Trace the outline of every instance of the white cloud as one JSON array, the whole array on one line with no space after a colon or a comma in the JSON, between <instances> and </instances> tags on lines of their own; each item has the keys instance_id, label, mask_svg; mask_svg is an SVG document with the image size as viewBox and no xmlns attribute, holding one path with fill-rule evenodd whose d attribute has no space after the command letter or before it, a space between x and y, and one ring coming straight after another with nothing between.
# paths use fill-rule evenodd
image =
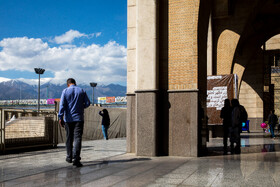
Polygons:
<instances>
[{"instance_id":1,"label":"white cloud","mask_svg":"<svg viewBox=\"0 0 280 187\"><path fill-rule=\"evenodd\" d=\"M78 32L80 31L72 30L70 30L68 31L64 34L60 36L56 36L54 39L54 42L58 44L68 43L72 43L75 38L79 38L87 35L83 33Z\"/></svg>"},{"instance_id":2,"label":"white cloud","mask_svg":"<svg viewBox=\"0 0 280 187\"><path fill-rule=\"evenodd\" d=\"M94 33L87 35L86 35L88 39L89 37L89 39L93 37L94 37L98 38L97 37L101 36L102 33L100 32L96 32L98 33Z\"/></svg>"},{"instance_id":3,"label":"white cloud","mask_svg":"<svg viewBox=\"0 0 280 187\"><path fill-rule=\"evenodd\" d=\"M11 57L15 56L23 58L27 58L36 56L48 49L48 44L43 42L41 39L37 39L31 38L30 39L26 37L22 37L20 38L7 38L0 41L0 47L4 48L3 49L1 52L6 55ZM0 58L2 57L1 55Z\"/></svg>"},{"instance_id":4,"label":"white cloud","mask_svg":"<svg viewBox=\"0 0 280 187\"><path fill-rule=\"evenodd\" d=\"M97 37L101 36L101 32L97 32L99 33L95 33L96 38Z\"/></svg>"},{"instance_id":5,"label":"white cloud","mask_svg":"<svg viewBox=\"0 0 280 187\"><path fill-rule=\"evenodd\" d=\"M58 47L65 48L76 48L77 46L76 45L66 44L65 45L61 45Z\"/></svg>"},{"instance_id":6,"label":"white cloud","mask_svg":"<svg viewBox=\"0 0 280 187\"><path fill-rule=\"evenodd\" d=\"M54 74L54 78L45 79L54 83L62 83L64 84L67 78L71 77L76 79L78 83L86 83L94 81L101 84L118 83L126 83L126 48L113 41L109 42L103 46L95 44L93 44L86 46L77 46L68 44L57 47L51 47L40 39L23 37L21 38L7 38L0 41L0 45L2 49L0 52L0 71L11 70L28 71L33 72L35 67L41 67ZM32 82L32 80L26 80L28 83ZM60 41L67 41L66 39ZM44 78L43 74L42 78Z\"/></svg>"},{"instance_id":7,"label":"white cloud","mask_svg":"<svg viewBox=\"0 0 280 187\"><path fill-rule=\"evenodd\" d=\"M94 33L90 34L80 33L79 31L73 30L72 29L66 32L66 33L59 36L56 36L52 41L56 43L57 44L63 44L67 43L69 44L73 42L75 40L73 39L84 37L91 38L95 36L95 37L99 37L101 34L101 32Z\"/></svg>"}]
</instances>

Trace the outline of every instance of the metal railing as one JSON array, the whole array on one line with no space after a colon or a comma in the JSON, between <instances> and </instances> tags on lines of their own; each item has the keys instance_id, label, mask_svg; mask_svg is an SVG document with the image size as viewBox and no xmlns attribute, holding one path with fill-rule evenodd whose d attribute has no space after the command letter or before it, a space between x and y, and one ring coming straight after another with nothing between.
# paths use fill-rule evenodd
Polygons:
<instances>
[{"instance_id":1,"label":"metal railing","mask_svg":"<svg viewBox=\"0 0 280 187\"><path fill-rule=\"evenodd\" d=\"M31 110L15 109L0 109L0 152L3 153L8 150L17 149L30 148L34 147L49 146L56 147L58 143L58 126L57 113L53 110L39 112L39 117L37 112ZM42 126L44 134L40 136L30 135L26 137L21 136L17 137L12 137L7 138L6 135L8 126L7 122L12 122L11 118L14 116L19 124L25 120L34 120L38 120ZM9 126L14 125L10 123ZM25 130L28 131L28 129Z\"/></svg>"}]
</instances>

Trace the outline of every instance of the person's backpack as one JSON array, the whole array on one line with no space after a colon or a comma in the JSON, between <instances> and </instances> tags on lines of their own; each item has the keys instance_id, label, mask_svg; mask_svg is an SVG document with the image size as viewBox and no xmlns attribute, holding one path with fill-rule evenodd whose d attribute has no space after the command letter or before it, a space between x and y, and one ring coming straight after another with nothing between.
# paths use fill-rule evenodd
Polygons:
<instances>
[{"instance_id":1,"label":"person's backpack","mask_svg":"<svg viewBox=\"0 0 280 187\"><path fill-rule=\"evenodd\" d=\"M239 106L240 112L240 119L242 123L246 123L248 119L248 115L246 109L241 105Z\"/></svg>"}]
</instances>

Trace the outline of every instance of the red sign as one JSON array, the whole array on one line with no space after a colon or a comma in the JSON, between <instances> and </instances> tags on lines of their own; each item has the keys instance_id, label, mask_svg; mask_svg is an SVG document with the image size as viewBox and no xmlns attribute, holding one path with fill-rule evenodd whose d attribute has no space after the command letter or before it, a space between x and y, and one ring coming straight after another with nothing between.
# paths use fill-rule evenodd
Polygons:
<instances>
[{"instance_id":1,"label":"red sign","mask_svg":"<svg viewBox=\"0 0 280 187\"><path fill-rule=\"evenodd\" d=\"M115 97L106 97L106 103L115 103Z\"/></svg>"}]
</instances>

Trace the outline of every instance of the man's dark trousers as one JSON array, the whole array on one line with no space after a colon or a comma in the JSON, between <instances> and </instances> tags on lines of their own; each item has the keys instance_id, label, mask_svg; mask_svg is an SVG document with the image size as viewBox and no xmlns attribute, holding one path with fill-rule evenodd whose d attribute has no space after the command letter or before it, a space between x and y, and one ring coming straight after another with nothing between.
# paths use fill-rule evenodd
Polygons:
<instances>
[{"instance_id":1,"label":"man's dark trousers","mask_svg":"<svg viewBox=\"0 0 280 187\"><path fill-rule=\"evenodd\" d=\"M223 125L223 133L224 131L223 139L224 149L224 153L228 152L227 151L227 147L228 145L227 146L228 141L229 133L228 127L225 125Z\"/></svg>"},{"instance_id":2,"label":"man's dark trousers","mask_svg":"<svg viewBox=\"0 0 280 187\"><path fill-rule=\"evenodd\" d=\"M241 150L240 151L241 145L241 139L240 135L241 131L241 128L237 127L235 127L231 129L231 135L230 139L231 143L231 150L232 154L234 152L239 154ZM234 143L236 143L236 145L234 148Z\"/></svg>"},{"instance_id":3,"label":"man's dark trousers","mask_svg":"<svg viewBox=\"0 0 280 187\"><path fill-rule=\"evenodd\" d=\"M67 159L73 159L75 163L76 162L79 162L81 159L80 155L81 151L81 146L82 138L84 123L83 121L78 121L80 122L68 122L65 124L66 134L66 143L67 155ZM73 144L74 141L74 146Z\"/></svg>"}]
</instances>

